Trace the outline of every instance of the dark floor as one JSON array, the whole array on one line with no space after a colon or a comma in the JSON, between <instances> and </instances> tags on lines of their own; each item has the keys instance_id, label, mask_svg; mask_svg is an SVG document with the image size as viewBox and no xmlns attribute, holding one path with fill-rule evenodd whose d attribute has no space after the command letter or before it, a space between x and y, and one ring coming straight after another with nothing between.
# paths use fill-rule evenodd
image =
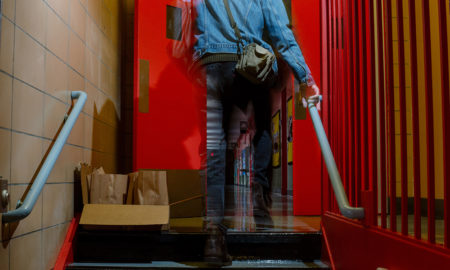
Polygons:
<instances>
[{"instance_id":1,"label":"dark floor","mask_svg":"<svg viewBox=\"0 0 450 270\"><path fill-rule=\"evenodd\" d=\"M293 216L293 196L276 194L272 194L273 203L270 211L274 222L274 227L269 229L259 229L255 223L252 214L252 204L250 187L237 186L227 186L226 191L226 205L224 222L228 228L228 232L258 232L262 230L265 232L284 232L295 233L318 232L320 229L320 217ZM171 219L170 224L170 230L176 232L201 232L203 229L203 218L185 218L181 219Z\"/></svg>"}]
</instances>

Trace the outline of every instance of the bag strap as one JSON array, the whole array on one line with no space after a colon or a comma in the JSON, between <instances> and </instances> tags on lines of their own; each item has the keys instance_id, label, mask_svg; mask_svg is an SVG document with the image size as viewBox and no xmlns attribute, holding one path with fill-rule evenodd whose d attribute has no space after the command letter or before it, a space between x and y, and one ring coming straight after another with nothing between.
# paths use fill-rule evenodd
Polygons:
<instances>
[{"instance_id":1,"label":"bag strap","mask_svg":"<svg viewBox=\"0 0 450 270\"><path fill-rule=\"evenodd\" d=\"M237 26L236 21L235 21L229 5L229 1L227 0L223 0L228 16L231 24L231 26L234 30L235 34L238 39L238 48L240 44L241 45L243 46L244 44L242 40L241 32Z\"/></svg>"}]
</instances>

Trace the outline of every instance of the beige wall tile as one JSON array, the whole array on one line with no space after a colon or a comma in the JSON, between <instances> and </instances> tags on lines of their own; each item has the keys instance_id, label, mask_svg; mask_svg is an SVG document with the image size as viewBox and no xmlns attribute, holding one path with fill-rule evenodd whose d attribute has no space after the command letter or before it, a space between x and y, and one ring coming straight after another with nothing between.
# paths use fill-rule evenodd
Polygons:
<instances>
[{"instance_id":1,"label":"beige wall tile","mask_svg":"<svg viewBox=\"0 0 450 270\"><path fill-rule=\"evenodd\" d=\"M87 98L83 111L92 116L94 115L94 110L95 112L96 107L95 103L97 99L97 94L98 90L92 85L88 82L86 84L86 88Z\"/></svg>"},{"instance_id":2,"label":"beige wall tile","mask_svg":"<svg viewBox=\"0 0 450 270\"><path fill-rule=\"evenodd\" d=\"M64 117L68 110L68 106L62 102L54 98L45 95L44 102L45 106L44 113L44 129L43 136L49 139L55 139L58 131L62 126L64 121Z\"/></svg>"},{"instance_id":3,"label":"beige wall tile","mask_svg":"<svg viewBox=\"0 0 450 270\"><path fill-rule=\"evenodd\" d=\"M44 94L36 90L17 80L14 80L13 85L13 96L12 119L12 128L16 130L25 132L39 136L42 136L43 132L43 121L44 99Z\"/></svg>"},{"instance_id":4,"label":"beige wall tile","mask_svg":"<svg viewBox=\"0 0 450 270\"><path fill-rule=\"evenodd\" d=\"M14 27L12 23L7 20L3 20L1 28L1 37L0 44L1 48L0 53L0 69L10 74L14 73L13 72L14 38Z\"/></svg>"},{"instance_id":5,"label":"beige wall tile","mask_svg":"<svg viewBox=\"0 0 450 270\"><path fill-rule=\"evenodd\" d=\"M93 162L92 161L92 151L88 149L84 149L83 152L83 162L90 164L94 166Z\"/></svg>"},{"instance_id":6,"label":"beige wall tile","mask_svg":"<svg viewBox=\"0 0 450 270\"><path fill-rule=\"evenodd\" d=\"M45 53L44 48L18 28L16 28L15 33L14 65L14 75L39 89L44 89L44 79L45 67L44 63Z\"/></svg>"},{"instance_id":7,"label":"beige wall tile","mask_svg":"<svg viewBox=\"0 0 450 270\"><path fill-rule=\"evenodd\" d=\"M36 171L43 157L42 144L42 139L35 137L19 133L13 132L12 135L12 142L11 149L12 153L11 160L11 183L29 183Z\"/></svg>"},{"instance_id":8,"label":"beige wall tile","mask_svg":"<svg viewBox=\"0 0 450 270\"><path fill-rule=\"evenodd\" d=\"M86 45L91 49L92 49L95 55L99 55L100 51L101 37L102 34L100 30L93 20L89 17L88 16L86 23Z\"/></svg>"},{"instance_id":9,"label":"beige wall tile","mask_svg":"<svg viewBox=\"0 0 450 270\"><path fill-rule=\"evenodd\" d=\"M81 39L73 32L70 33L69 44L69 64L82 75L84 75L85 71L85 46Z\"/></svg>"},{"instance_id":10,"label":"beige wall tile","mask_svg":"<svg viewBox=\"0 0 450 270\"><path fill-rule=\"evenodd\" d=\"M73 144L79 146L83 146L84 144L84 121L85 115L81 113L80 114L77 120L74 125L70 134L67 141L68 143Z\"/></svg>"},{"instance_id":11,"label":"beige wall tile","mask_svg":"<svg viewBox=\"0 0 450 270\"><path fill-rule=\"evenodd\" d=\"M41 256L42 252L41 246L42 240L42 231L38 231L28 235L11 240L10 255L10 270L37 270L42 269L42 260Z\"/></svg>"},{"instance_id":12,"label":"beige wall tile","mask_svg":"<svg viewBox=\"0 0 450 270\"><path fill-rule=\"evenodd\" d=\"M43 232L43 238L42 242L43 250L43 263L44 269L52 269L55 265L57 257L59 253L64 242L65 237L69 226L69 223L45 229Z\"/></svg>"},{"instance_id":13,"label":"beige wall tile","mask_svg":"<svg viewBox=\"0 0 450 270\"><path fill-rule=\"evenodd\" d=\"M78 90L84 91L85 89L85 81L83 77L73 70L69 68L68 71L68 77L69 75L68 82L68 87L69 91L80 91Z\"/></svg>"},{"instance_id":14,"label":"beige wall tile","mask_svg":"<svg viewBox=\"0 0 450 270\"><path fill-rule=\"evenodd\" d=\"M91 1L88 0L87 3L87 9L89 14L96 24L98 26L100 26L101 20L101 12L102 2L101 0L97 0Z\"/></svg>"},{"instance_id":15,"label":"beige wall tile","mask_svg":"<svg viewBox=\"0 0 450 270\"><path fill-rule=\"evenodd\" d=\"M99 88L100 74L99 76L100 70L100 63L97 56L93 54L93 53L90 49L86 49L86 79L95 86Z\"/></svg>"},{"instance_id":16,"label":"beige wall tile","mask_svg":"<svg viewBox=\"0 0 450 270\"><path fill-rule=\"evenodd\" d=\"M101 23L100 27L104 33L105 33L108 38L111 38L111 36L113 29L111 29L112 23L111 24L112 18L111 13L110 11L105 4L107 2L103 1L104 4L102 5L101 10Z\"/></svg>"},{"instance_id":17,"label":"beige wall tile","mask_svg":"<svg viewBox=\"0 0 450 270\"><path fill-rule=\"evenodd\" d=\"M74 199L73 188L73 184L69 183L65 183L63 184L46 184L44 188L43 195L43 227L47 227L69 221L73 218L73 207Z\"/></svg>"},{"instance_id":18,"label":"beige wall tile","mask_svg":"<svg viewBox=\"0 0 450 270\"><path fill-rule=\"evenodd\" d=\"M3 15L13 21L15 20L15 6L16 0L3 0Z\"/></svg>"},{"instance_id":19,"label":"beige wall tile","mask_svg":"<svg viewBox=\"0 0 450 270\"><path fill-rule=\"evenodd\" d=\"M11 131L7 130L0 129L0 150L2 154L0 156L0 174L3 178L4 179L10 179L10 168L11 146Z\"/></svg>"},{"instance_id":20,"label":"beige wall tile","mask_svg":"<svg viewBox=\"0 0 450 270\"><path fill-rule=\"evenodd\" d=\"M87 9L87 4L88 0L80 0L80 2L85 9Z\"/></svg>"},{"instance_id":21,"label":"beige wall tile","mask_svg":"<svg viewBox=\"0 0 450 270\"><path fill-rule=\"evenodd\" d=\"M45 44L46 26L46 17L47 13L46 8L47 8L42 0L16 0L16 24L42 44Z\"/></svg>"},{"instance_id":22,"label":"beige wall tile","mask_svg":"<svg viewBox=\"0 0 450 270\"><path fill-rule=\"evenodd\" d=\"M108 135L107 125L96 118L94 118L93 125L93 131L92 135L93 139L93 149L97 151L103 152L107 151L107 147L109 138L107 138L109 134Z\"/></svg>"},{"instance_id":23,"label":"beige wall tile","mask_svg":"<svg viewBox=\"0 0 450 270\"><path fill-rule=\"evenodd\" d=\"M109 77L111 76L110 71L104 64L101 64L100 71L101 69L100 78L100 86L99 88L105 92L108 92L110 87L111 78Z\"/></svg>"},{"instance_id":24,"label":"beige wall tile","mask_svg":"<svg viewBox=\"0 0 450 270\"><path fill-rule=\"evenodd\" d=\"M86 115L84 121L84 147L88 148L92 148L93 146L92 137L93 139L93 118L90 116Z\"/></svg>"},{"instance_id":25,"label":"beige wall tile","mask_svg":"<svg viewBox=\"0 0 450 270\"><path fill-rule=\"evenodd\" d=\"M32 211L29 216L19 222L14 223L10 224L10 234L13 238L27 233L41 229L42 219L42 193L38 199ZM28 187L30 186L26 185L11 185L10 188L11 196L10 210L15 209L17 202L19 199L23 201L25 198L25 193Z\"/></svg>"},{"instance_id":26,"label":"beige wall tile","mask_svg":"<svg viewBox=\"0 0 450 270\"><path fill-rule=\"evenodd\" d=\"M48 3L51 8L56 11L57 14L67 23L69 23L69 0L47 0Z\"/></svg>"},{"instance_id":27,"label":"beige wall tile","mask_svg":"<svg viewBox=\"0 0 450 270\"><path fill-rule=\"evenodd\" d=\"M117 14L119 8L120 2L121 1L111 0L103 0L103 6L112 14Z\"/></svg>"},{"instance_id":28,"label":"beige wall tile","mask_svg":"<svg viewBox=\"0 0 450 270\"><path fill-rule=\"evenodd\" d=\"M11 114L12 94L12 77L9 76L2 73L0 73L0 127L10 128L11 126Z\"/></svg>"},{"instance_id":29,"label":"beige wall tile","mask_svg":"<svg viewBox=\"0 0 450 270\"><path fill-rule=\"evenodd\" d=\"M79 1L80 0L71 0L70 7L70 23L71 27L78 35L84 42L85 40L86 26L86 12Z\"/></svg>"},{"instance_id":30,"label":"beige wall tile","mask_svg":"<svg viewBox=\"0 0 450 270\"><path fill-rule=\"evenodd\" d=\"M45 71L46 83L45 91L51 95L67 103L69 102L70 94L68 90L68 68L65 63L64 63L51 53L46 52L46 69Z\"/></svg>"},{"instance_id":31,"label":"beige wall tile","mask_svg":"<svg viewBox=\"0 0 450 270\"><path fill-rule=\"evenodd\" d=\"M98 97L98 104L101 106L97 116L97 120L98 119L104 122L113 127L117 127L119 114L118 109L113 101L103 93L100 93Z\"/></svg>"},{"instance_id":32,"label":"beige wall tile","mask_svg":"<svg viewBox=\"0 0 450 270\"><path fill-rule=\"evenodd\" d=\"M9 269L9 257L10 245L6 245L6 248L0 241L0 269L5 269L5 270Z\"/></svg>"},{"instance_id":33,"label":"beige wall tile","mask_svg":"<svg viewBox=\"0 0 450 270\"><path fill-rule=\"evenodd\" d=\"M65 23L61 19L61 18L56 15L54 11L49 8L47 18L47 37L46 44L47 48L64 61L67 61L69 44L69 29Z\"/></svg>"},{"instance_id":34,"label":"beige wall tile","mask_svg":"<svg viewBox=\"0 0 450 270\"><path fill-rule=\"evenodd\" d=\"M63 148L47 181L47 183L52 183L59 182L57 183L66 182L74 182L74 171L76 167L83 159L83 153L82 148L69 145L66 144ZM44 142L44 150L48 151L50 146L50 142Z\"/></svg>"},{"instance_id":35,"label":"beige wall tile","mask_svg":"<svg viewBox=\"0 0 450 270\"><path fill-rule=\"evenodd\" d=\"M114 56L114 52L115 50L112 43L110 39L104 35L102 35L101 46L101 59L104 64L110 68L108 69L112 69L117 68L113 65L114 59L113 61Z\"/></svg>"}]
</instances>

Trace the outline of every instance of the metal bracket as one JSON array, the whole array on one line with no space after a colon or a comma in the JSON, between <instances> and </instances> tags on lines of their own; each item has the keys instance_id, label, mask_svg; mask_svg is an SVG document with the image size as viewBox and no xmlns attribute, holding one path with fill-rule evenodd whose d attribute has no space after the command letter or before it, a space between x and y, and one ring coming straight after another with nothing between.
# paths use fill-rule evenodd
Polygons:
<instances>
[{"instance_id":1,"label":"metal bracket","mask_svg":"<svg viewBox=\"0 0 450 270\"><path fill-rule=\"evenodd\" d=\"M0 176L0 212L3 213L7 212L8 210L8 206L10 198L10 195L8 191L8 182L6 179L2 179Z\"/></svg>"}]
</instances>

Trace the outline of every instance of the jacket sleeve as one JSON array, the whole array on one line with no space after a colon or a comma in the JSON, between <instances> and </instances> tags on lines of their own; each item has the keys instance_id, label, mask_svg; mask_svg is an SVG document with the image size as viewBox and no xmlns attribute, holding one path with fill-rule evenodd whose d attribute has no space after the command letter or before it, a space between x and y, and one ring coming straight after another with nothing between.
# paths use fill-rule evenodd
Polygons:
<instances>
[{"instance_id":1,"label":"jacket sleeve","mask_svg":"<svg viewBox=\"0 0 450 270\"><path fill-rule=\"evenodd\" d=\"M273 45L292 69L296 78L301 82L310 85L315 84L309 68L306 63L300 48L296 40L292 31L288 26L289 22L285 7L282 0L261 0L261 4L266 28Z\"/></svg>"}]
</instances>

